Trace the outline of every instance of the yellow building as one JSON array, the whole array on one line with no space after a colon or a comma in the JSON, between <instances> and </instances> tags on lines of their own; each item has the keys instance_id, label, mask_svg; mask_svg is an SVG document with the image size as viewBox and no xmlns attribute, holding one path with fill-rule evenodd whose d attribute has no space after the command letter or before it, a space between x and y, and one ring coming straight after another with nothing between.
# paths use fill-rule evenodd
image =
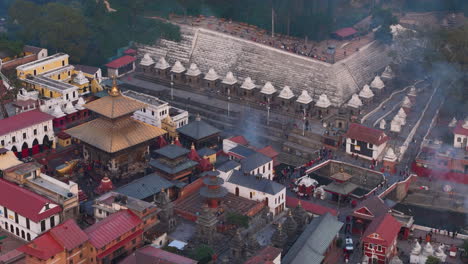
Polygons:
<instances>
[{"instance_id":1,"label":"yellow building","mask_svg":"<svg viewBox=\"0 0 468 264\"><path fill-rule=\"evenodd\" d=\"M35 76L39 75L65 67L69 65L69 55L62 53L58 53L51 56L38 60L18 66L16 69L18 78L23 80L30 76ZM71 72L65 74L71 77Z\"/></svg>"}]
</instances>

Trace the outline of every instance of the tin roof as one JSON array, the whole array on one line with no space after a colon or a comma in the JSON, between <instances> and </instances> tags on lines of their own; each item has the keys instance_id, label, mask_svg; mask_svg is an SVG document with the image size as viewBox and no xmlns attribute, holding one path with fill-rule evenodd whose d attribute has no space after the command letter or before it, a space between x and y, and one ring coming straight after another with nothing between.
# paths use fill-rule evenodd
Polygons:
<instances>
[{"instance_id":1,"label":"tin roof","mask_svg":"<svg viewBox=\"0 0 468 264\"><path fill-rule=\"evenodd\" d=\"M0 204L8 209L18 213L20 215L30 219L36 223L62 211L62 208L50 200L43 197L37 194L25 189L15 184L2 179L0 179ZM45 210L45 208L48 204L49 209Z\"/></svg>"},{"instance_id":2,"label":"tin roof","mask_svg":"<svg viewBox=\"0 0 468 264\"><path fill-rule=\"evenodd\" d=\"M90 243L96 248L100 249L109 244L121 236L135 228L142 223L141 219L129 210L122 210L115 213L87 228L83 231L88 235Z\"/></svg>"},{"instance_id":3,"label":"tin roof","mask_svg":"<svg viewBox=\"0 0 468 264\"><path fill-rule=\"evenodd\" d=\"M187 149L174 144L170 144L159 149L155 150L155 153L170 159L175 159L184 155L187 155L190 151Z\"/></svg>"},{"instance_id":4,"label":"tin roof","mask_svg":"<svg viewBox=\"0 0 468 264\"><path fill-rule=\"evenodd\" d=\"M57 242L63 246L67 250L71 250L81 245L88 240L88 236L86 234L76 223L74 219L68 219L59 225L49 230L49 232Z\"/></svg>"},{"instance_id":5,"label":"tin roof","mask_svg":"<svg viewBox=\"0 0 468 264\"><path fill-rule=\"evenodd\" d=\"M46 113L44 113L38 110L32 110L15 115L4 119L0 119L0 135L4 135L19 130L54 119L54 117Z\"/></svg>"},{"instance_id":6,"label":"tin roof","mask_svg":"<svg viewBox=\"0 0 468 264\"><path fill-rule=\"evenodd\" d=\"M106 96L96 100L90 102L83 105L86 108L101 115L105 116L112 119L120 117L129 114L146 107L147 106L143 103L123 95L120 94L116 96Z\"/></svg>"},{"instance_id":7,"label":"tin roof","mask_svg":"<svg viewBox=\"0 0 468 264\"><path fill-rule=\"evenodd\" d=\"M251 189L261 192L267 193L273 195L275 195L285 189L286 187L274 181L264 178L260 176L249 175L245 175L241 172L237 170L234 170L230 177L227 180L227 182L245 187Z\"/></svg>"},{"instance_id":8,"label":"tin roof","mask_svg":"<svg viewBox=\"0 0 468 264\"><path fill-rule=\"evenodd\" d=\"M392 245L393 241L396 239L401 227L401 225L389 212L373 220L366 230L363 237L363 242L367 242L379 245L382 245L387 247ZM373 237L374 233L378 235L378 239Z\"/></svg>"},{"instance_id":9,"label":"tin roof","mask_svg":"<svg viewBox=\"0 0 468 264\"><path fill-rule=\"evenodd\" d=\"M188 123L188 124L177 129L178 132L189 137L193 139L198 140L214 135L220 132L221 131L211 125L201 120L195 120L193 121Z\"/></svg>"},{"instance_id":10,"label":"tin roof","mask_svg":"<svg viewBox=\"0 0 468 264\"><path fill-rule=\"evenodd\" d=\"M114 191L131 197L139 199L144 199L160 192L168 188L175 186L175 184L161 176L156 173L151 174L147 175L119 188Z\"/></svg>"},{"instance_id":11,"label":"tin roof","mask_svg":"<svg viewBox=\"0 0 468 264\"><path fill-rule=\"evenodd\" d=\"M380 145L388 141L389 137L382 131L378 129L371 128L355 123L351 123L347 132L345 136L349 138L369 143L376 145Z\"/></svg>"},{"instance_id":12,"label":"tin roof","mask_svg":"<svg viewBox=\"0 0 468 264\"><path fill-rule=\"evenodd\" d=\"M155 127L129 117L113 121L105 118L99 118L69 129L65 131L73 137L102 150L109 153L114 153L142 143L144 143L154 139L166 133L162 128Z\"/></svg>"},{"instance_id":13,"label":"tin roof","mask_svg":"<svg viewBox=\"0 0 468 264\"><path fill-rule=\"evenodd\" d=\"M110 68L117 69L124 66L134 62L136 59L135 57L127 55L125 55L112 61L106 64L107 67Z\"/></svg>"}]
</instances>

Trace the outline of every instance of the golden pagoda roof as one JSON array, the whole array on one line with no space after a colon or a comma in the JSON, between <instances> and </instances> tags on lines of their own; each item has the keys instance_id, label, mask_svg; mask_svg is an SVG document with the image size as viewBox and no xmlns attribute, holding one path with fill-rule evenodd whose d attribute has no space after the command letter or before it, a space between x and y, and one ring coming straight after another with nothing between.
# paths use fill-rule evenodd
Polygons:
<instances>
[{"instance_id":1,"label":"golden pagoda roof","mask_svg":"<svg viewBox=\"0 0 468 264\"><path fill-rule=\"evenodd\" d=\"M162 129L134 119L130 117L126 117L118 120L111 120L103 118L99 118L67 130L66 133L86 143L109 153L113 153L139 144L156 138L166 133L166 131Z\"/></svg>"},{"instance_id":2,"label":"golden pagoda roof","mask_svg":"<svg viewBox=\"0 0 468 264\"><path fill-rule=\"evenodd\" d=\"M112 89L111 87L108 92L110 95L91 102L84 105L84 107L94 112L112 119L120 117L134 112L147 106L145 104L138 101L122 95L114 78Z\"/></svg>"}]
</instances>

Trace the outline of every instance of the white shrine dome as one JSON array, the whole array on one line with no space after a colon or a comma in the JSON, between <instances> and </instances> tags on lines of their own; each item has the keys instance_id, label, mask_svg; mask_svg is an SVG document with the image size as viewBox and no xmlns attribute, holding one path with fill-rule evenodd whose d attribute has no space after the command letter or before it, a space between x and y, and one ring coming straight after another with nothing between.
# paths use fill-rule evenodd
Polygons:
<instances>
[{"instance_id":1,"label":"white shrine dome","mask_svg":"<svg viewBox=\"0 0 468 264\"><path fill-rule=\"evenodd\" d=\"M64 113L59 105L56 105L53 110L51 114L52 115L57 118L65 116L65 113Z\"/></svg>"},{"instance_id":2,"label":"white shrine dome","mask_svg":"<svg viewBox=\"0 0 468 264\"><path fill-rule=\"evenodd\" d=\"M402 107L409 108L413 107L412 106L412 103L408 96L405 96L402 102Z\"/></svg>"},{"instance_id":3,"label":"white shrine dome","mask_svg":"<svg viewBox=\"0 0 468 264\"><path fill-rule=\"evenodd\" d=\"M415 255L419 255L421 252L422 247L421 246L417 240L416 239L415 244L412 249L411 252L411 254Z\"/></svg>"},{"instance_id":4,"label":"white shrine dome","mask_svg":"<svg viewBox=\"0 0 468 264\"><path fill-rule=\"evenodd\" d=\"M427 242L425 246L423 248L422 254L425 256L429 256L433 255L434 251L432 245L431 246L430 242Z\"/></svg>"},{"instance_id":5,"label":"white shrine dome","mask_svg":"<svg viewBox=\"0 0 468 264\"><path fill-rule=\"evenodd\" d=\"M407 115L403 108L400 108L397 115L400 117L405 118L407 117Z\"/></svg>"},{"instance_id":6,"label":"white shrine dome","mask_svg":"<svg viewBox=\"0 0 468 264\"><path fill-rule=\"evenodd\" d=\"M256 88L256 86L253 80L249 77L247 77L244 81L242 85L241 84L241 88L249 90L251 90L255 88Z\"/></svg>"},{"instance_id":7,"label":"white shrine dome","mask_svg":"<svg viewBox=\"0 0 468 264\"><path fill-rule=\"evenodd\" d=\"M316 107L327 108L332 105L331 104L331 103L326 94L321 94L319 97L319 98L316 104L315 105Z\"/></svg>"},{"instance_id":8,"label":"white shrine dome","mask_svg":"<svg viewBox=\"0 0 468 264\"><path fill-rule=\"evenodd\" d=\"M233 85L237 83L237 80L231 71L229 71L226 75L222 82L223 83L229 85Z\"/></svg>"},{"instance_id":9,"label":"white shrine dome","mask_svg":"<svg viewBox=\"0 0 468 264\"><path fill-rule=\"evenodd\" d=\"M71 102L68 102L66 105L66 106L64 110L65 113L68 114L74 113L78 111L73 107L73 106Z\"/></svg>"},{"instance_id":10,"label":"white shrine dome","mask_svg":"<svg viewBox=\"0 0 468 264\"><path fill-rule=\"evenodd\" d=\"M374 97L374 93L371 90L369 86L369 85L366 84L360 92L359 95L359 97L366 98L366 99Z\"/></svg>"},{"instance_id":11,"label":"white shrine dome","mask_svg":"<svg viewBox=\"0 0 468 264\"><path fill-rule=\"evenodd\" d=\"M395 115L392 121L392 122L395 121L396 121L402 125L405 125L406 123L406 117L402 116L401 116L397 114L398 115Z\"/></svg>"},{"instance_id":12,"label":"white shrine dome","mask_svg":"<svg viewBox=\"0 0 468 264\"><path fill-rule=\"evenodd\" d=\"M219 79L219 77L215 70L212 68L210 68L208 72L205 76L204 79L210 81L214 81Z\"/></svg>"},{"instance_id":13,"label":"white shrine dome","mask_svg":"<svg viewBox=\"0 0 468 264\"><path fill-rule=\"evenodd\" d=\"M453 117L448 126L452 128L456 126L458 121L457 120L455 117Z\"/></svg>"},{"instance_id":14,"label":"white shrine dome","mask_svg":"<svg viewBox=\"0 0 468 264\"><path fill-rule=\"evenodd\" d=\"M377 75L373 80L370 85L371 88L378 89L382 89L386 86L385 85L381 78Z\"/></svg>"},{"instance_id":15,"label":"white shrine dome","mask_svg":"<svg viewBox=\"0 0 468 264\"><path fill-rule=\"evenodd\" d=\"M381 76L382 76L382 78L388 79L392 79L394 76L393 70L391 68L389 64L385 69Z\"/></svg>"},{"instance_id":16,"label":"white shrine dome","mask_svg":"<svg viewBox=\"0 0 468 264\"><path fill-rule=\"evenodd\" d=\"M170 68L170 66L168 62L166 61L164 57L161 57L157 63L156 62L155 68L158 69L164 70Z\"/></svg>"},{"instance_id":17,"label":"white shrine dome","mask_svg":"<svg viewBox=\"0 0 468 264\"><path fill-rule=\"evenodd\" d=\"M75 103L75 108L79 110L83 110L84 109L83 104L84 106L85 102L83 98L84 97L79 97L79 98L76 104Z\"/></svg>"},{"instance_id":18,"label":"white shrine dome","mask_svg":"<svg viewBox=\"0 0 468 264\"><path fill-rule=\"evenodd\" d=\"M298 185L304 185L305 187L316 186L318 185L318 183L315 179L308 177L304 177L295 183Z\"/></svg>"},{"instance_id":19,"label":"white shrine dome","mask_svg":"<svg viewBox=\"0 0 468 264\"><path fill-rule=\"evenodd\" d=\"M287 99L287 100L292 98L294 97L294 93L291 90L289 86L284 86L284 87L280 93L278 97L283 99Z\"/></svg>"},{"instance_id":20,"label":"white shrine dome","mask_svg":"<svg viewBox=\"0 0 468 264\"><path fill-rule=\"evenodd\" d=\"M351 98L348 102L347 105L350 107L356 108L360 108L363 104L361 100L357 94L353 94Z\"/></svg>"},{"instance_id":21,"label":"white shrine dome","mask_svg":"<svg viewBox=\"0 0 468 264\"><path fill-rule=\"evenodd\" d=\"M271 83L272 82L266 82L264 86L262 88L260 92L264 94L269 95L273 94L277 91Z\"/></svg>"},{"instance_id":22,"label":"white shrine dome","mask_svg":"<svg viewBox=\"0 0 468 264\"><path fill-rule=\"evenodd\" d=\"M186 70L185 68L180 61L176 61L171 70L171 72L177 73L181 73L185 71Z\"/></svg>"},{"instance_id":23,"label":"white shrine dome","mask_svg":"<svg viewBox=\"0 0 468 264\"><path fill-rule=\"evenodd\" d=\"M297 98L296 102L298 102L302 104L308 104L312 102L313 100L311 96L309 95L308 91L304 90L302 90L301 95Z\"/></svg>"},{"instance_id":24,"label":"white shrine dome","mask_svg":"<svg viewBox=\"0 0 468 264\"><path fill-rule=\"evenodd\" d=\"M154 61L148 53L145 53L143 57L140 62L140 65L145 66L149 66L155 63L154 62Z\"/></svg>"},{"instance_id":25,"label":"white shrine dome","mask_svg":"<svg viewBox=\"0 0 468 264\"><path fill-rule=\"evenodd\" d=\"M79 71L73 80L73 82L79 85L81 85L89 83L89 81L84 75L82 71Z\"/></svg>"},{"instance_id":26,"label":"white shrine dome","mask_svg":"<svg viewBox=\"0 0 468 264\"><path fill-rule=\"evenodd\" d=\"M191 63L191 64L188 70L187 69L186 75L193 76L198 76L202 73L201 72L198 67L195 63Z\"/></svg>"},{"instance_id":27,"label":"white shrine dome","mask_svg":"<svg viewBox=\"0 0 468 264\"><path fill-rule=\"evenodd\" d=\"M384 157L385 160L392 161L396 161L397 157L393 149L394 148L389 147L386 152L385 156Z\"/></svg>"}]
</instances>

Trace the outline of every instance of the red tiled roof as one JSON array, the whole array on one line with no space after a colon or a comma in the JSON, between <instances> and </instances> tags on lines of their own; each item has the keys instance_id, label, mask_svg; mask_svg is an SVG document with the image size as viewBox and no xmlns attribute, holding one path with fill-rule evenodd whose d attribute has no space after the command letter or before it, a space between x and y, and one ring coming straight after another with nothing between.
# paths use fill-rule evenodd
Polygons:
<instances>
[{"instance_id":1,"label":"red tiled roof","mask_svg":"<svg viewBox=\"0 0 468 264\"><path fill-rule=\"evenodd\" d=\"M323 206L313 203L298 199L293 197L287 196L286 199L286 206L290 208L293 208L297 206L300 200L303 208L307 211L313 214L319 215L323 215L328 212L334 216L337 216L338 212L334 209Z\"/></svg>"},{"instance_id":2,"label":"red tiled roof","mask_svg":"<svg viewBox=\"0 0 468 264\"><path fill-rule=\"evenodd\" d=\"M73 219L69 219L61 224L51 229L49 232L57 242L62 245L65 249L70 250L74 249L88 240L88 236L86 234L76 223Z\"/></svg>"},{"instance_id":3,"label":"red tiled roof","mask_svg":"<svg viewBox=\"0 0 468 264\"><path fill-rule=\"evenodd\" d=\"M121 264L131 264L146 263L169 264L195 264L198 262L191 259L183 256L166 251L159 248L156 248L152 246L147 246L137 250L136 252L122 261Z\"/></svg>"},{"instance_id":4,"label":"red tiled roof","mask_svg":"<svg viewBox=\"0 0 468 264\"><path fill-rule=\"evenodd\" d=\"M273 159L274 158L278 156L279 154L273 147L269 146L265 147L261 149L257 150L257 152L259 152Z\"/></svg>"},{"instance_id":5,"label":"red tiled roof","mask_svg":"<svg viewBox=\"0 0 468 264\"><path fill-rule=\"evenodd\" d=\"M254 256L243 263L246 264L262 264L273 263L272 261L276 259L277 256L281 254L282 250L278 248L270 246L268 246L264 248Z\"/></svg>"},{"instance_id":6,"label":"red tiled roof","mask_svg":"<svg viewBox=\"0 0 468 264\"><path fill-rule=\"evenodd\" d=\"M229 138L229 140L239 144L245 146L249 144L248 141L244 138L246 137L240 136L234 136L236 137Z\"/></svg>"},{"instance_id":7,"label":"red tiled roof","mask_svg":"<svg viewBox=\"0 0 468 264\"><path fill-rule=\"evenodd\" d=\"M53 256L57 255L59 253L64 251L64 249L52 236L49 232L48 232L36 238L30 243L18 248L19 251L23 252L28 255L44 260L46 260Z\"/></svg>"},{"instance_id":8,"label":"red tiled roof","mask_svg":"<svg viewBox=\"0 0 468 264\"><path fill-rule=\"evenodd\" d=\"M46 218L58 213L62 211L62 208L54 203L52 201L19 186L2 179L0 179L0 204L8 209L13 211L37 223ZM46 204L55 205L56 206L41 213L40 211L43 209Z\"/></svg>"},{"instance_id":9,"label":"red tiled roof","mask_svg":"<svg viewBox=\"0 0 468 264\"><path fill-rule=\"evenodd\" d=\"M139 236L144 232L141 229L137 231L124 239L115 244L114 245L98 255L97 258L101 259L109 255L121 247L126 245L129 243L135 238Z\"/></svg>"},{"instance_id":10,"label":"red tiled roof","mask_svg":"<svg viewBox=\"0 0 468 264\"><path fill-rule=\"evenodd\" d=\"M44 113L38 110L34 110L18 114L14 116L3 119L0 120L0 135L4 135L21 129L29 127L33 125L39 124L46 121L55 119L54 117L46 113Z\"/></svg>"},{"instance_id":11,"label":"red tiled roof","mask_svg":"<svg viewBox=\"0 0 468 264\"><path fill-rule=\"evenodd\" d=\"M109 68L112 68L117 69L124 66L129 64L135 61L136 59L137 58L127 55L125 55L112 61L105 65Z\"/></svg>"},{"instance_id":12,"label":"red tiled roof","mask_svg":"<svg viewBox=\"0 0 468 264\"><path fill-rule=\"evenodd\" d=\"M141 219L129 210L121 210L100 221L84 230L84 231L88 236L92 245L99 249L110 243L120 236L130 231L138 226L142 222Z\"/></svg>"},{"instance_id":13,"label":"red tiled roof","mask_svg":"<svg viewBox=\"0 0 468 264\"><path fill-rule=\"evenodd\" d=\"M380 145L385 142L389 140L389 137L382 131L377 129L371 128L355 123L351 123L347 132L345 136L349 138L369 143L376 145Z\"/></svg>"},{"instance_id":14,"label":"red tiled roof","mask_svg":"<svg viewBox=\"0 0 468 264\"><path fill-rule=\"evenodd\" d=\"M135 54L137 51L133 49L130 48L126 50L125 49L124 54Z\"/></svg>"},{"instance_id":15,"label":"red tiled roof","mask_svg":"<svg viewBox=\"0 0 468 264\"><path fill-rule=\"evenodd\" d=\"M364 236L363 242L366 242L385 246L386 247L390 246L394 241L399 233L401 226L400 222L399 222L389 213L381 216L372 221L365 231ZM379 238L369 237L374 233L378 234Z\"/></svg>"},{"instance_id":16,"label":"red tiled roof","mask_svg":"<svg viewBox=\"0 0 468 264\"><path fill-rule=\"evenodd\" d=\"M343 28L336 31L334 33L339 36L343 38L345 38L353 35L357 33L357 32L354 28L350 27L346 27L348 28Z\"/></svg>"},{"instance_id":17,"label":"red tiled roof","mask_svg":"<svg viewBox=\"0 0 468 264\"><path fill-rule=\"evenodd\" d=\"M468 136L468 129L464 128L463 127L464 121L462 120L457 122L457 126L453 129L453 133L456 134Z\"/></svg>"}]
</instances>

